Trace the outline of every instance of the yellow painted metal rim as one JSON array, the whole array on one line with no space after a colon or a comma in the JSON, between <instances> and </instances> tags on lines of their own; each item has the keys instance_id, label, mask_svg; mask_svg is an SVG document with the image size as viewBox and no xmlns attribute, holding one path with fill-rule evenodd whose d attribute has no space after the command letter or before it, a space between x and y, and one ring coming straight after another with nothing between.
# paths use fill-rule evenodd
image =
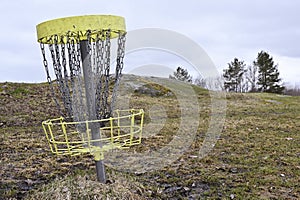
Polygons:
<instances>
[{"instance_id":1,"label":"yellow painted metal rim","mask_svg":"<svg viewBox=\"0 0 300 200\"><path fill-rule=\"evenodd\" d=\"M90 38L95 38L98 33L104 30L111 30L111 38L117 38L120 31L121 34L126 33L126 29L125 20L123 17L110 15L86 15L84 16L78 16L62 18L52 20L41 23L36 26L38 39L39 43L49 44L53 44L53 36L57 35L60 38L73 37L76 41L79 37L79 40L87 40L87 32L91 31ZM66 39L62 40L66 43ZM62 41L58 41L60 44Z\"/></svg>"}]
</instances>

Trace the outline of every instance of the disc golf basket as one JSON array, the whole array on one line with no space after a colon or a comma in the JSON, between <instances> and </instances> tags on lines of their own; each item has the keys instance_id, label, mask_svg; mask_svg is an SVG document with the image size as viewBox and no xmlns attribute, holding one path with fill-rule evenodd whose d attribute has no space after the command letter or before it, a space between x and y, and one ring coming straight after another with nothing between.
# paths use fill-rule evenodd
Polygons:
<instances>
[{"instance_id":1,"label":"disc golf basket","mask_svg":"<svg viewBox=\"0 0 300 200\"><path fill-rule=\"evenodd\" d=\"M141 143L142 129L143 123L144 111L135 109L125 110L115 110L115 101L123 67L123 60L125 52L125 41L126 31L124 18L118 16L102 15L91 15L89 16L81 16L62 18L44 22L37 25L37 34L41 49L48 82L57 107L61 115L59 118L46 120L42 124L51 152L57 155L69 155L74 156L86 153L93 155L96 162L97 177L99 181L106 182L104 164L104 152L114 149L124 149ZM112 66L112 42L116 42L116 55L115 66ZM53 70L50 70L48 60L52 61Z\"/></svg>"}]
</instances>

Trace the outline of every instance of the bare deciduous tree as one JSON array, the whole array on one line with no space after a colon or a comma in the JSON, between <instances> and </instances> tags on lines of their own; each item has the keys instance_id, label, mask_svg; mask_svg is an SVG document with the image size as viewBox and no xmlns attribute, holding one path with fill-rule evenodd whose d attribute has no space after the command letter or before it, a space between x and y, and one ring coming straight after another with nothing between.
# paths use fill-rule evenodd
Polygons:
<instances>
[{"instance_id":1,"label":"bare deciduous tree","mask_svg":"<svg viewBox=\"0 0 300 200\"><path fill-rule=\"evenodd\" d=\"M245 74L245 77L247 81L250 86L251 87L247 90L250 92L256 92L257 90L257 81L258 73L258 69L256 65L249 65L247 68L247 70Z\"/></svg>"}]
</instances>

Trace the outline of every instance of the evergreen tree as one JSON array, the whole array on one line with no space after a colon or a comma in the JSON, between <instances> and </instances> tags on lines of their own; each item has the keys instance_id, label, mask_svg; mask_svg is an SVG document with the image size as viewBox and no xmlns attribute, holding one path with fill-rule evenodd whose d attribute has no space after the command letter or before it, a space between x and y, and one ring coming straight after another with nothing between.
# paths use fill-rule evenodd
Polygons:
<instances>
[{"instance_id":1,"label":"evergreen tree","mask_svg":"<svg viewBox=\"0 0 300 200\"><path fill-rule=\"evenodd\" d=\"M259 86L258 89L259 91L263 92L278 93L282 93L284 90L284 86L280 85L281 80L279 77L278 65L275 65L273 59L267 52L262 51L258 53L257 60L253 62L254 65L258 67L258 80L257 85Z\"/></svg>"},{"instance_id":2,"label":"evergreen tree","mask_svg":"<svg viewBox=\"0 0 300 200\"><path fill-rule=\"evenodd\" d=\"M243 79L243 75L245 72L245 66L244 61L240 61L236 58L233 59L235 60L230 63L228 63L228 69L225 69L224 72L223 76L224 78L224 87L226 91L241 92L242 92L243 86L242 87Z\"/></svg>"},{"instance_id":3,"label":"evergreen tree","mask_svg":"<svg viewBox=\"0 0 300 200\"><path fill-rule=\"evenodd\" d=\"M189 74L187 70L188 69L184 69L180 67L179 66L173 74L173 76L171 75L169 75L170 80L171 79L175 79L180 81L189 82L187 83L192 83L192 76L190 75Z\"/></svg>"}]
</instances>

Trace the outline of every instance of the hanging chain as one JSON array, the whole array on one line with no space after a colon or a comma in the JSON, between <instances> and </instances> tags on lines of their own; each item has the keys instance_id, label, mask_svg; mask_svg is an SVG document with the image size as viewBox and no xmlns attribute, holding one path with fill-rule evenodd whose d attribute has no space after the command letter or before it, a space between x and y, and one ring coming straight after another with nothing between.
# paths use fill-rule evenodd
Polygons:
<instances>
[{"instance_id":1,"label":"hanging chain","mask_svg":"<svg viewBox=\"0 0 300 200\"><path fill-rule=\"evenodd\" d=\"M108 30L106 32L105 42L105 46L104 49L105 53L104 72L104 80L105 84L102 99L103 112L102 115L103 118L107 118L111 116L111 114L108 102L109 88L109 82L110 76L109 78L110 62L110 50L111 44L110 40L111 32L112 31Z\"/></svg>"},{"instance_id":2,"label":"hanging chain","mask_svg":"<svg viewBox=\"0 0 300 200\"><path fill-rule=\"evenodd\" d=\"M104 55L104 40L101 38L105 37L103 35L104 33L102 32L97 34L96 43L96 80L95 78L96 84L96 97L95 95L96 103L96 109L97 119L101 119L102 117L103 110L101 104L102 106L102 95L101 91L102 91L103 74L104 60L103 61Z\"/></svg>"},{"instance_id":3,"label":"hanging chain","mask_svg":"<svg viewBox=\"0 0 300 200\"><path fill-rule=\"evenodd\" d=\"M92 66L91 67L92 63L93 62L91 57L92 57L92 46L91 35L91 31L87 31L87 48L89 56L83 59L85 59L89 58L90 60L84 64L82 66L86 68L84 72L87 72L87 75L84 75L84 78L88 77L91 80L87 81L85 79L85 92L87 96L92 97L90 98L86 98L86 101L90 100L90 102L86 102L86 105L93 105L93 101L95 101L95 97L94 95L95 89L92 83L93 83L94 79L94 76ZM90 114L91 114L89 110L88 112ZM88 66L89 64L90 66ZM91 117L90 115L89 117Z\"/></svg>"},{"instance_id":4,"label":"hanging chain","mask_svg":"<svg viewBox=\"0 0 300 200\"><path fill-rule=\"evenodd\" d=\"M70 75L70 79L72 90L72 98L70 93L71 103L71 105L70 105L72 116L75 120L75 121L79 121L77 109L80 108L76 105L78 105L78 99L79 91L75 81L76 81L76 77L78 74L76 68L76 52L74 39L75 38L71 37L70 32L67 37L67 44L69 63Z\"/></svg>"},{"instance_id":5,"label":"hanging chain","mask_svg":"<svg viewBox=\"0 0 300 200\"><path fill-rule=\"evenodd\" d=\"M70 42L71 44L70 48L72 57L73 71L74 75L73 84L73 92L72 97L73 101L72 104L73 114L73 118L77 121L82 121L86 120L85 115L86 111L85 106L85 100L84 102L85 97L82 77L81 72L81 53L80 51L79 36L77 36L78 38L74 38L74 36L73 36Z\"/></svg>"},{"instance_id":6,"label":"hanging chain","mask_svg":"<svg viewBox=\"0 0 300 200\"><path fill-rule=\"evenodd\" d=\"M92 61L91 59L92 64L91 62L92 66L92 70L95 74L96 73L97 63L96 48L97 44L95 40L93 41L92 42L92 38L89 39L91 40L89 44L90 44L91 49L91 53Z\"/></svg>"},{"instance_id":7,"label":"hanging chain","mask_svg":"<svg viewBox=\"0 0 300 200\"><path fill-rule=\"evenodd\" d=\"M54 37L54 46L53 44L49 44L49 49L51 54L53 65L54 70L56 77L56 81L61 95L64 103L66 102L65 101L63 93L64 93L63 84L61 83L62 79L61 69L60 62L59 54L59 50L58 43L56 34ZM61 115L65 117L65 113L61 110ZM66 108L65 104L64 105L65 109Z\"/></svg>"},{"instance_id":8,"label":"hanging chain","mask_svg":"<svg viewBox=\"0 0 300 200\"><path fill-rule=\"evenodd\" d=\"M64 93L62 73L61 65L60 60L60 54L58 42L58 37L56 34L54 37L54 50L53 54L55 53L54 57L53 55L55 65L54 63L55 72L57 76L57 81L62 95ZM64 94L63 97L64 99ZM65 100L64 101L65 103Z\"/></svg>"},{"instance_id":9,"label":"hanging chain","mask_svg":"<svg viewBox=\"0 0 300 200\"><path fill-rule=\"evenodd\" d=\"M77 84L79 95L78 94L79 101L78 110L83 121L85 117L85 116L82 115L85 113L87 113L85 109L85 101L84 103L85 96L83 88L83 82L81 74L81 55L79 39L80 36L78 35L76 46L74 49L76 48L77 50L74 55L76 54L77 59L76 66Z\"/></svg>"},{"instance_id":10,"label":"hanging chain","mask_svg":"<svg viewBox=\"0 0 300 200\"><path fill-rule=\"evenodd\" d=\"M73 46L74 48L74 39L71 39L68 35L67 40L67 44L66 42L68 53L69 62L70 76L71 83L73 86L74 81L75 71L75 66L74 51Z\"/></svg>"},{"instance_id":11,"label":"hanging chain","mask_svg":"<svg viewBox=\"0 0 300 200\"><path fill-rule=\"evenodd\" d=\"M65 45L63 41L63 38L61 38L61 52L62 62L63 72L64 74L62 82L63 84L63 94L65 98L65 105L67 113L69 117L72 117L72 105L69 85L67 66L66 56L65 51Z\"/></svg>"},{"instance_id":12,"label":"hanging chain","mask_svg":"<svg viewBox=\"0 0 300 200\"><path fill-rule=\"evenodd\" d=\"M115 110L114 109L117 93L117 92L119 85L122 71L124 64L123 60L125 55L125 49L126 33L124 33L122 34L120 30L119 34L118 41L117 60L116 58L117 63L116 64L115 81L112 95L111 104L111 111Z\"/></svg>"},{"instance_id":13,"label":"hanging chain","mask_svg":"<svg viewBox=\"0 0 300 200\"><path fill-rule=\"evenodd\" d=\"M42 43L40 43L40 48L42 53L43 59L43 64L46 72L47 78L48 83L50 87L51 94L55 102L57 108L60 114L62 114L61 108L57 98L56 97L54 89L50 75L49 70L48 63L46 57L44 44Z\"/></svg>"}]
</instances>

